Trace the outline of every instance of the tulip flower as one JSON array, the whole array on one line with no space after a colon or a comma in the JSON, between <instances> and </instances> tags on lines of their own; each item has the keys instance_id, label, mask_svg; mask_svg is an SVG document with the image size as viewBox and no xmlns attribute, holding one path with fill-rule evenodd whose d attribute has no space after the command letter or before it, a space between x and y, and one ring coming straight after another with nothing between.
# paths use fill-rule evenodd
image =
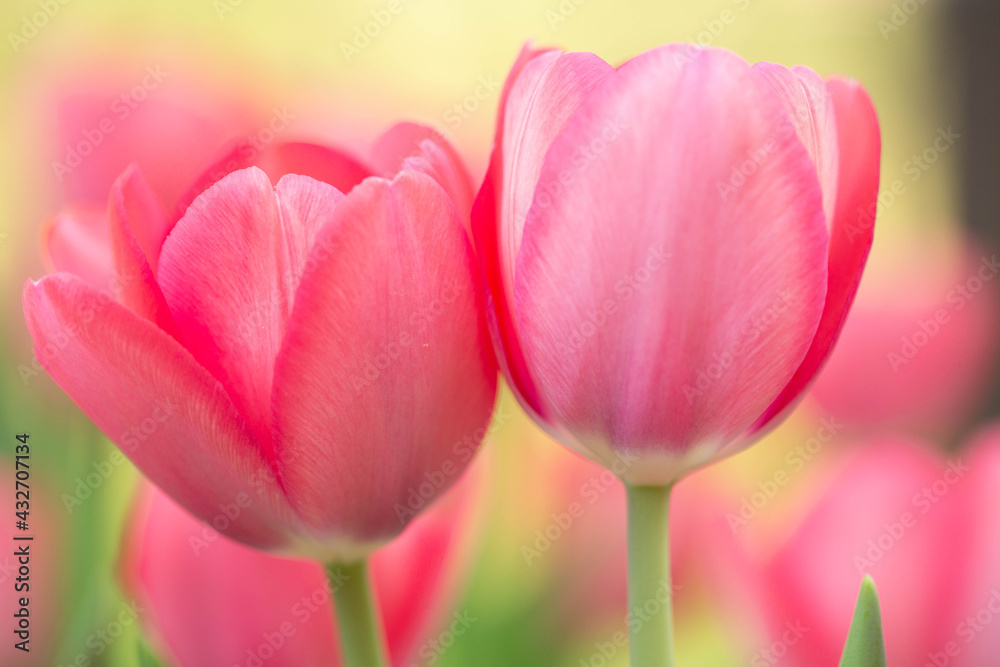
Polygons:
<instances>
[{"instance_id":1,"label":"tulip flower","mask_svg":"<svg viewBox=\"0 0 1000 667\"><path fill-rule=\"evenodd\" d=\"M614 69L594 54L525 49L515 63L503 91L490 167L473 209L473 227L491 297L490 326L502 370L526 410L559 441L617 473L629 488L630 606L641 605L668 575L666 534L668 488L683 474L751 443L791 409L830 352L856 289L871 243L878 182L880 143L877 119L867 94L858 84L841 79L823 80L810 70L763 63L752 66L728 51L673 44L650 50ZM668 612L632 639L633 665L670 664L671 623Z\"/></svg>"},{"instance_id":2,"label":"tulip flower","mask_svg":"<svg viewBox=\"0 0 1000 667\"><path fill-rule=\"evenodd\" d=\"M61 198L61 209L48 221L43 232L43 254L50 265L75 272L102 288L108 287L111 267L106 216L108 195L113 182L129 164L135 163L147 178L158 201L168 203L175 201L232 136L244 134L266 122L245 95L224 94L218 81L202 81L177 71L173 65L156 65L139 72L121 72L117 66L108 64L97 69L89 68L74 74L70 83L54 83L45 109L54 108L56 119L51 134L57 139L51 158L51 172Z\"/></svg>"},{"instance_id":3,"label":"tulip flower","mask_svg":"<svg viewBox=\"0 0 1000 667\"><path fill-rule=\"evenodd\" d=\"M484 436L495 396L496 371L485 325L473 251L460 209L464 167L418 126L405 125L386 134L371 162L381 170L346 192L294 170L334 172L336 151L300 144L289 149L298 159L287 159L286 144L257 158L277 157L270 176L257 166L234 170L198 193L173 226L137 167L128 168L111 188L108 216L113 288L100 290L72 273L58 272L26 284L22 302L37 356L56 382L153 482L196 516L235 539L260 548L305 555L351 567L353 585L339 591L349 612L338 617L349 626L344 648L356 664L378 664L378 638L371 628L364 562L368 554L400 533L411 519L459 478Z\"/></svg>"},{"instance_id":4,"label":"tulip flower","mask_svg":"<svg viewBox=\"0 0 1000 667\"><path fill-rule=\"evenodd\" d=\"M943 252L941 241L913 253L897 252L899 266L886 265L880 275L868 274L834 354L817 379L810 395L826 414L831 414L860 431L882 430L948 438L978 406L998 352L997 281L981 279L998 269L992 254L978 252L970 245L961 245L953 252Z\"/></svg>"},{"instance_id":5,"label":"tulip flower","mask_svg":"<svg viewBox=\"0 0 1000 667\"><path fill-rule=\"evenodd\" d=\"M178 667L229 665L267 665L271 667L310 665L340 666L339 644L332 626L334 613L328 601L331 586L346 583L343 572L331 585L320 566L310 561L280 558L245 546L218 535L207 545L202 545L204 526L161 492L152 489L135 514L123 558L125 588L143 611L139 618L160 652ZM377 599L385 619L386 642L391 664L403 666L422 659L435 647L428 643L452 614L452 603L468 568L469 536L479 475L471 474L410 526L401 537L372 556L372 576Z\"/></svg>"},{"instance_id":6,"label":"tulip flower","mask_svg":"<svg viewBox=\"0 0 1000 667\"><path fill-rule=\"evenodd\" d=\"M837 663L854 601L851 589L865 573L879 581L888 665L975 667L992 663L1000 646L985 622L1000 620L1000 544L996 536L1000 482L1000 430L994 427L975 442L945 459L925 444L898 438L885 438L859 446L824 486L824 491L790 535L761 566L762 613L778 643L788 622L808 629L802 636L782 647L783 661L794 667Z\"/></svg>"}]
</instances>

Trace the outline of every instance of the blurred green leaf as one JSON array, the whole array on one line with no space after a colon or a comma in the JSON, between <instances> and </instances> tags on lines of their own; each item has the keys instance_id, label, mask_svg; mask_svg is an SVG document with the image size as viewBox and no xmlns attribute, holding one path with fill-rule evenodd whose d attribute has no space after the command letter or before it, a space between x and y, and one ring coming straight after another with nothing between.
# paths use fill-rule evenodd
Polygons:
<instances>
[{"instance_id":1,"label":"blurred green leaf","mask_svg":"<svg viewBox=\"0 0 1000 667\"><path fill-rule=\"evenodd\" d=\"M880 609L876 588L872 578L866 574L863 580L857 604L851 626L840 663L840 667L886 667L886 661Z\"/></svg>"}]
</instances>

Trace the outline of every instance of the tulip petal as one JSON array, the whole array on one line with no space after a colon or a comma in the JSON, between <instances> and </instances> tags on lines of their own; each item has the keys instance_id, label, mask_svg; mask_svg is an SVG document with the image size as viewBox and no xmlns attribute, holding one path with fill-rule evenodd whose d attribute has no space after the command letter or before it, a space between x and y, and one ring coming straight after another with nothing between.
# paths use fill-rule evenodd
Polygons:
<instances>
[{"instance_id":1,"label":"tulip petal","mask_svg":"<svg viewBox=\"0 0 1000 667\"><path fill-rule=\"evenodd\" d=\"M372 162L385 178L391 178L402 169L410 169L424 173L434 178L450 196L464 224L468 224L474 193L472 180L460 156L445 138L437 131L429 127L410 122L404 122L393 126L377 141L372 153Z\"/></svg>"},{"instance_id":2,"label":"tulip petal","mask_svg":"<svg viewBox=\"0 0 1000 667\"><path fill-rule=\"evenodd\" d=\"M825 468L830 474L812 486L821 489L793 533L762 568L767 615L776 637L790 619L796 619L811 631L787 651L790 665L836 665L845 643L859 579L868 573L878 582L881 593L886 645L890 665L924 665L928 652L940 650L952 638L959 619L960 590L954 584L954 575L965 571L964 557L973 551L970 538L975 517L958 511L960 487L948 490L951 481L964 484L930 455L927 445L894 438L863 443L845 462ZM941 497L930 489L947 489Z\"/></svg>"},{"instance_id":3,"label":"tulip petal","mask_svg":"<svg viewBox=\"0 0 1000 667\"><path fill-rule=\"evenodd\" d=\"M282 546L289 521L288 508L251 433L221 386L176 341L152 324L94 290L77 277L65 273L48 275L37 283L27 282L22 300L27 324L35 344L35 354L57 383L148 477L197 516L210 521L245 494L252 501L229 519L226 534L263 548Z\"/></svg>"},{"instance_id":4,"label":"tulip petal","mask_svg":"<svg viewBox=\"0 0 1000 667\"><path fill-rule=\"evenodd\" d=\"M483 258L491 302L488 319L500 365L513 390L526 410L539 417L538 421L556 431L551 412L542 402L524 357L512 303L513 269L525 217L546 151L554 138L590 92L614 70L593 54L576 53L563 55L556 51L530 49L526 44L514 65L502 92L494 149L486 177L473 208L473 231L479 252ZM519 202L522 210L514 210Z\"/></svg>"},{"instance_id":5,"label":"tulip petal","mask_svg":"<svg viewBox=\"0 0 1000 667\"><path fill-rule=\"evenodd\" d=\"M649 453L666 451L662 465L638 465L623 476L632 483L668 483L678 475L677 458L699 446L698 461L686 461L682 467L697 465L748 427L789 381L813 339L825 296L827 241L820 188L811 159L795 135L782 130L788 119L772 91L739 58L720 50L704 50L691 57L676 47L663 47L631 60L586 101L549 150L525 228L515 274L515 303L526 354L546 397L564 424L603 459L611 459L605 448ZM758 149L767 153L742 183L733 176Z\"/></svg>"},{"instance_id":6,"label":"tulip petal","mask_svg":"<svg viewBox=\"0 0 1000 667\"><path fill-rule=\"evenodd\" d=\"M836 206L830 235L829 254L828 286L823 315L808 353L792 379L775 401L753 425L752 434L780 421L780 417L792 409L817 374L833 348L855 296L873 239L875 211L878 196L881 141L877 116L869 96L858 83L834 78L827 85L836 115L839 150L839 171Z\"/></svg>"},{"instance_id":7,"label":"tulip petal","mask_svg":"<svg viewBox=\"0 0 1000 667\"><path fill-rule=\"evenodd\" d=\"M809 68L798 66L791 69L773 63L757 63L752 68L767 80L784 104L793 127L815 164L823 193L824 209L827 219L828 229L832 224L836 202L839 156L836 120L831 98L824 81Z\"/></svg>"},{"instance_id":8,"label":"tulip petal","mask_svg":"<svg viewBox=\"0 0 1000 667\"><path fill-rule=\"evenodd\" d=\"M107 210L106 206L101 208L77 207L63 209L46 224L42 232L42 253L46 263L52 270L71 273L80 277L97 289L109 289L112 285L113 261L110 249Z\"/></svg>"},{"instance_id":9,"label":"tulip petal","mask_svg":"<svg viewBox=\"0 0 1000 667\"><path fill-rule=\"evenodd\" d=\"M274 361L281 346L295 294L316 230L329 216L342 196L335 188L303 176L288 176L274 190L263 171L254 167L229 174L197 199L178 223L162 248L159 281L185 344L199 362L223 383L240 412L245 416L268 456L272 457L271 394Z\"/></svg>"},{"instance_id":10,"label":"tulip petal","mask_svg":"<svg viewBox=\"0 0 1000 667\"><path fill-rule=\"evenodd\" d=\"M232 172L254 166L263 170L273 184L277 182L284 176L294 174L308 176L333 186L342 192L347 192L363 179L376 174L373 170L356 158L345 152L334 148L305 142L276 142L261 149L246 140L234 146L200 175L181 197L175 212L175 219L181 218L192 202L205 190Z\"/></svg>"},{"instance_id":11,"label":"tulip petal","mask_svg":"<svg viewBox=\"0 0 1000 667\"><path fill-rule=\"evenodd\" d=\"M356 544L378 542L398 533L415 512L408 495L435 474L434 492L424 503L451 485L475 451L490 413L495 391L495 370L480 312L481 300L473 282L474 256L448 195L428 176L404 169L394 180L368 179L350 193L318 236L312 253L318 267L303 278L275 372L274 404L280 475L295 510L325 536Z\"/></svg>"},{"instance_id":12,"label":"tulip petal","mask_svg":"<svg viewBox=\"0 0 1000 667\"><path fill-rule=\"evenodd\" d=\"M122 289L118 300L138 315L153 322L173 336L176 330L171 314L155 277L156 259L167 231L166 217L141 172L133 164L112 184L108 215L115 274Z\"/></svg>"}]
</instances>

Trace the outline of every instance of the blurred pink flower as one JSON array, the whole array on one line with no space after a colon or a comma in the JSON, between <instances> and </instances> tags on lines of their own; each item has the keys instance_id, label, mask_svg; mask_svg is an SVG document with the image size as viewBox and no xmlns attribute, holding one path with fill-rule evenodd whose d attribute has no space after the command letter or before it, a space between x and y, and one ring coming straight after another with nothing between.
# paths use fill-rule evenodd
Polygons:
<instances>
[{"instance_id":1,"label":"blurred pink flower","mask_svg":"<svg viewBox=\"0 0 1000 667\"><path fill-rule=\"evenodd\" d=\"M993 256L980 254L967 246L943 260L940 243L916 255L881 281L865 280L835 353L818 377L811 395L825 412L858 429L881 429L943 435L953 431L977 406L996 357L1000 335L996 275L1000 268Z\"/></svg>"},{"instance_id":2,"label":"blurred pink flower","mask_svg":"<svg viewBox=\"0 0 1000 667\"><path fill-rule=\"evenodd\" d=\"M1000 627L1000 541L997 536L1000 502L1000 430L993 430L972 446L944 460L916 442L888 438L858 448L835 475L797 529L764 564L760 590L772 637L779 643L785 664L802 666L838 664L863 574L872 574L880 594L888 664L975 667L991 664L1000 648L994 627ZM783 639L789 623L802 631L792 641Z\"/></svg>"},{"instance_id":3,"label":"blurred pink flower","mask_svg":"<svg viewBox=\"0 0 1000 667\"><path fill-rule=\"evenodd\" d=\"M215 667L219 665L322 666L341 664L333 612L331 585L322 567L313 562L278 558L218 536L206 543L203 525L159 491L151 490L135 517L122 561L128 595L135 595L143 612L139 617L159 648L178 667ZM468 569L470 532L480 475L472 474L408 527L400 538L372 556L372 569L375 592L385 623L386 640L392 664L403 665L441 649L428 641L445 623Z\"/></svg>"},{"instance_id":4,"label":"blurred pink flower","mask_svg":"<svg viewBox=\"0 0 1000 667\"><path fill-rule=\"evenodd\" d=\"M749 444L793 405L827 357L851 302L871 243L880 151L879 127L868 96L858 84L838 78L825 82L810 70L762 63L752 67L728 51L672 44L646 52L615 69L593 54L524 49L504 88L490 168L473 210L473 228L484 262L492 301L489 319L504 373L525 409L558 440L609 468L630 484L664 485L699 466Z\"/></svg>"},{"instance_id":5,"label":"blurred pink flower","mask_svg":"<svg viewBox=\"0 0 1000 667\"><path fill-rule=\"evenodd\" d=\"M119 66L108 64L76 73L68 83L50 82L46 108L55 107L51 168L61 199L61 210L48 221L43 232L43 251L49 264L62 268L77 254L81 258L75 267L82 276L99 280L100 287L108 287L103 273L93 274L99 265L110 266L106 218L108 194L114 181L130 163L137 165L147 178L156 200L162 205L174 203L201 171L234 136L244 135L262 123L261 114L247 98L218 92L219 86L171 71L171 66L151 66L138 73L124 73Z\"/></svg>"},{"instance_id":6,"label":"blurred pink flower","mask_svg":"<svg viewBox=\"0 0 1000 667\"><path fill-rule=\"evenodd\" d=\"M337 174L346 159L336 150L303 144L274 144L254 157L271 168L271 178L258 167L218 172L222 179L199 193L174 226L139 169L130 166L113 185L109 200L110 289L100 290L72 273L56 273L24 287L24 311L40 362L89 417L158 485L195 515L211 523L235 503L240 507L228 524L227 535L256 546L345 559L357 558L399 533L420 509L410 498L431 476L445 480L420 497L427 503L458 479L484 435L495 395L496 371L485 328L472 248L460 210L468 194L464 165L430 131L407 123L391 130L376 147L371 163L377 175L350 189L360 174L352 172L343 190L296 172ZM68 270L92 250L88 247L71 258Z\"/></svg>"}]
</instances>

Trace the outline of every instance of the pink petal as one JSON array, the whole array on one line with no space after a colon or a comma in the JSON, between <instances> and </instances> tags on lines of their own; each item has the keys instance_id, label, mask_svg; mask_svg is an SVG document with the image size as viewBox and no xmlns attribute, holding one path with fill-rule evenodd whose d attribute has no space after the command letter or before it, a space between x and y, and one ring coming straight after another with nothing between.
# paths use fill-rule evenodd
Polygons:
<instances>
[{"instance_id":1,"label":"pink petal","mask_svg":"<svg viewBox=\"0 0 1000 667\"><path fill-rule=\"evenodd\" d=\"M208 188L230 173L255 165L263 170L273 184L286 175L295 174L308 176L333 186L342 192L347 192L365 178L374 175L373 170L349 154L334 148L303 142L276 142L259 149L245 140L235 145L200 175L179 199L174 218L179 219L195 199Z\"/></svg>"},{"instance_id":2,"label":"pink petal","mask_svg":"<svg viewBox=\"0 0 1000 667\"><path fill-rule=\"evenodd\" d=\"M176 81L158 67L151 67L145 72L132 72L116 81L101 81L92 76L84 82L85 90L65 96L58 106L59 154L54 158L61 167L55 169L67 201L104 204L111 184L128 164L136 163L148 177L162 203L173 202L184 187L223 145L227 138L247 127L250 115L241 105L200 90L176 88L183 82Z\"/></svg>"},{"instance_id":3,"label":"pink petal","mask_svg":"<svg viewBox=\"0 0 1000 667\"><path fill-rule=\"evenodd\" d=\"M141 615L147 630L174 663L188 667L247 664L254 653L267 666L341 665L332 600L323 567L314 562L275 557L223 538L196 552L191 548L191 536L200 536L204 527L162 493L150 492L137 516L124 558L129 590L148 611ZM464 482L392 543L372 556L371 571L392 664L401 666L418 657L415 650L435 633L464 574L459 562L468 525L469 486Z\"/></svg>"},{"instance_id":4,"label":"pink petal","mask_svg":"<svg viewBox=\"0 0 1000 667\"><path fill-rule=\"evenodd\" d=\"M792 408L819 371L835 343L857 290L873 239L875 208L878 194L881 142L877 116L868 94L858 83L833 78L827 85L836 114L839 149L839 172L835 212L831 229L829 249L828 287L823 314L812 345L793 378L773 403L754 424L752 433L779 422L780 417Z\"/></svg>"},{"instance_id":5,"label":"pink petal","mask_svg":"<svg viewBox=\"0 0 1000 667\"><path fill-rule=\"evenodd\" d=\"M47 265L53 270L72 273L79 276L96 289L108 289L112 286L113 266L106 206L96 207L76 206L63 209L46 224L41 235L42 253Z\"/></svg>"},{"instance_id":6,"label":"pink petal","mask_svg":"<svg viewBox=\"0 0 1000 667\"><path fill-rule=\"evenodd\" d=\"M108 216L116 276L120 290L118 300L138 315L155 323L166 332L174 336L176 329L174 322L155 277L156 260L167 228L165 216L148 184L136 166L132 165L112 184Z\"/></svg>"},{"instance_id":7,"label":"pink petal","mask_svg":"<svg viewBox=\"0 0 1000 667\"><path fill-rule=\"evenodd\" d=\"M974 524L970 545L964 555L970 561L964 569L951 564L942 568L942 573L951 573L957 577L966 576L964 591L959 609L959 618L966 622L969 616L982 618L983 609L989 609L994 621L1000 607L1000 533L997 529L1000 524L1000 428L994 423L967 448L969 477L961 489L963 505L955 517L956 524L968 519ZM1000 633L988 630L978 634L975 643L966 640L960 665L966 667L991 664L1000 653ZM968 630L961 639L968 640Z\"/></svg>"},{"instance_id":8,"label":"pink petal","mask_svg":"<svg viewBox=\"0 0 1000 667\"><path fill-rule=\"evenodd\" d=\"M372 153L372 162L385 178L391 178L403 168L422 172L434 178L450 196L464 224L468 224L474 193L472 180L460 156L440 133L429 127L405 121L390 128L376 143Z\"/></svg>"},{"instance_id":9,"label":"pink petal","mask_svg":"<svg viewBox=\"0 0 1000 667\"><path fill-rule=\"evenodd\" d=\"M294 296L316 231L329 218L342 195L333 187L303 176L286 176L274 190L263 171L255 167L232 173L201 195L178 223L163 246L158 279L182 337L194 357L221 382L250 425L268 457L272 458L271 399L274 363L284 337L286 322L292 311Z\"/></svg>"},{"instance_id":10,"label":"pink petal","mask_svg":"<svg viewBox=\"0 0 1000 667\"><path fill-rule=\"evenodd\" d=\"M311 255L317 268L303 278L276 369L273 394L282 481L295 509L319 532L343 543L379 542L398 533L413 514L409 498L419 486L435 478L426 503L452 484L467 464L480 441L493 404L496 376L480 311L481 299L474 285L474 254L447 194L429 177L405 169L392 182L370 178L352 191L321 231Z\"/></svg>"},{"instance_id":11,"label":"pink petal","mask_svg":"<svg viewBox=\"0 0 1000 667\"><path fill-rule=\"evenodd\" d=\"M532 50L526 45L522 50L504 86L493 153L488 171L473 210L473 230L480 253L484 259L491 300L489 319L500 362L508 381L527 410L541 418L542 423L551 422L551 411L543 405L524 358L511 301L514 265L524 223L545 154L553 140L589 93L614 70L598 57L584 53L561 54L557 51Z\"/></svg>"},{"instance_id":12,"label":"pink petal","mask_svg":"<svg viewBox=\"0 0 1000 667\"><path fill-rule=\"evenodd\" d=\"M791 69L773 63L757 63L752 68L768 82L784 104L791 122L790 131L794 130L806 148L816 167L823 192L824 210L826 214L828 227L832 224L837 192L839 152L837 141L837 128L832 99L822 78L808 68L799 66Z\"/></svg>"},{"instance_id":13,"label":"pink petal","mask_svg":"<svg viewBox=\"0 0 1000 667\"><path fill-rule=\"evenodd\" d=\"M694 451L698 464L747 428L789 381L813 339L825 295L827 239L816 172L799 139L781 129L787 118L775 96L744 62L722 50L708 50L683 58L675 46L651 51L625 65L581 107L549 150L524 232L515 275L515 303L527 357L546 398L564 424L608 464L612 449L649 453L663 464L637 466L624 477L634 483L667 483L681 473L677 459ZM741 168L750 172L742 182L735 178Z\"/></svg>"},{"instance_id":14,"label":"pink petal","mask_svg":"<svg viewBox=\"0 0 1000 667\"><path fill-rule=\"evenodd\" d=\"M965 482L928 453L922 445L898 440L867 443L830 479L819 485L824 491L787 543L781 546L765 570L774 640L781 636L786 621L798 621L810 630L795 645L787 647L789 665L836 665L847 634L862 575L871 574L879 588L888 665L924 665L929 652L940 651L955 634L960 590L955 575L966 570L962 557L970 552L969 534L973 516L956 513L958 494Z\"/></svg>"},{"instance_id":15,"label":"pink petal","mask_svg":"<svg viewBox=\"0 0 1000 667\"><path fill-rule=\"evenodd\" d=\"M288 510L254 438L221 386L169 335L69 274L55 274L25 285L23 300L26 321L35 344L35 354L54 379L100 429L119 446L148 477L197 516L212 522L244 494L251 502L219 529L240 540L265 548L281 546L290 527Z\"/></svg>"}]
</instances>

